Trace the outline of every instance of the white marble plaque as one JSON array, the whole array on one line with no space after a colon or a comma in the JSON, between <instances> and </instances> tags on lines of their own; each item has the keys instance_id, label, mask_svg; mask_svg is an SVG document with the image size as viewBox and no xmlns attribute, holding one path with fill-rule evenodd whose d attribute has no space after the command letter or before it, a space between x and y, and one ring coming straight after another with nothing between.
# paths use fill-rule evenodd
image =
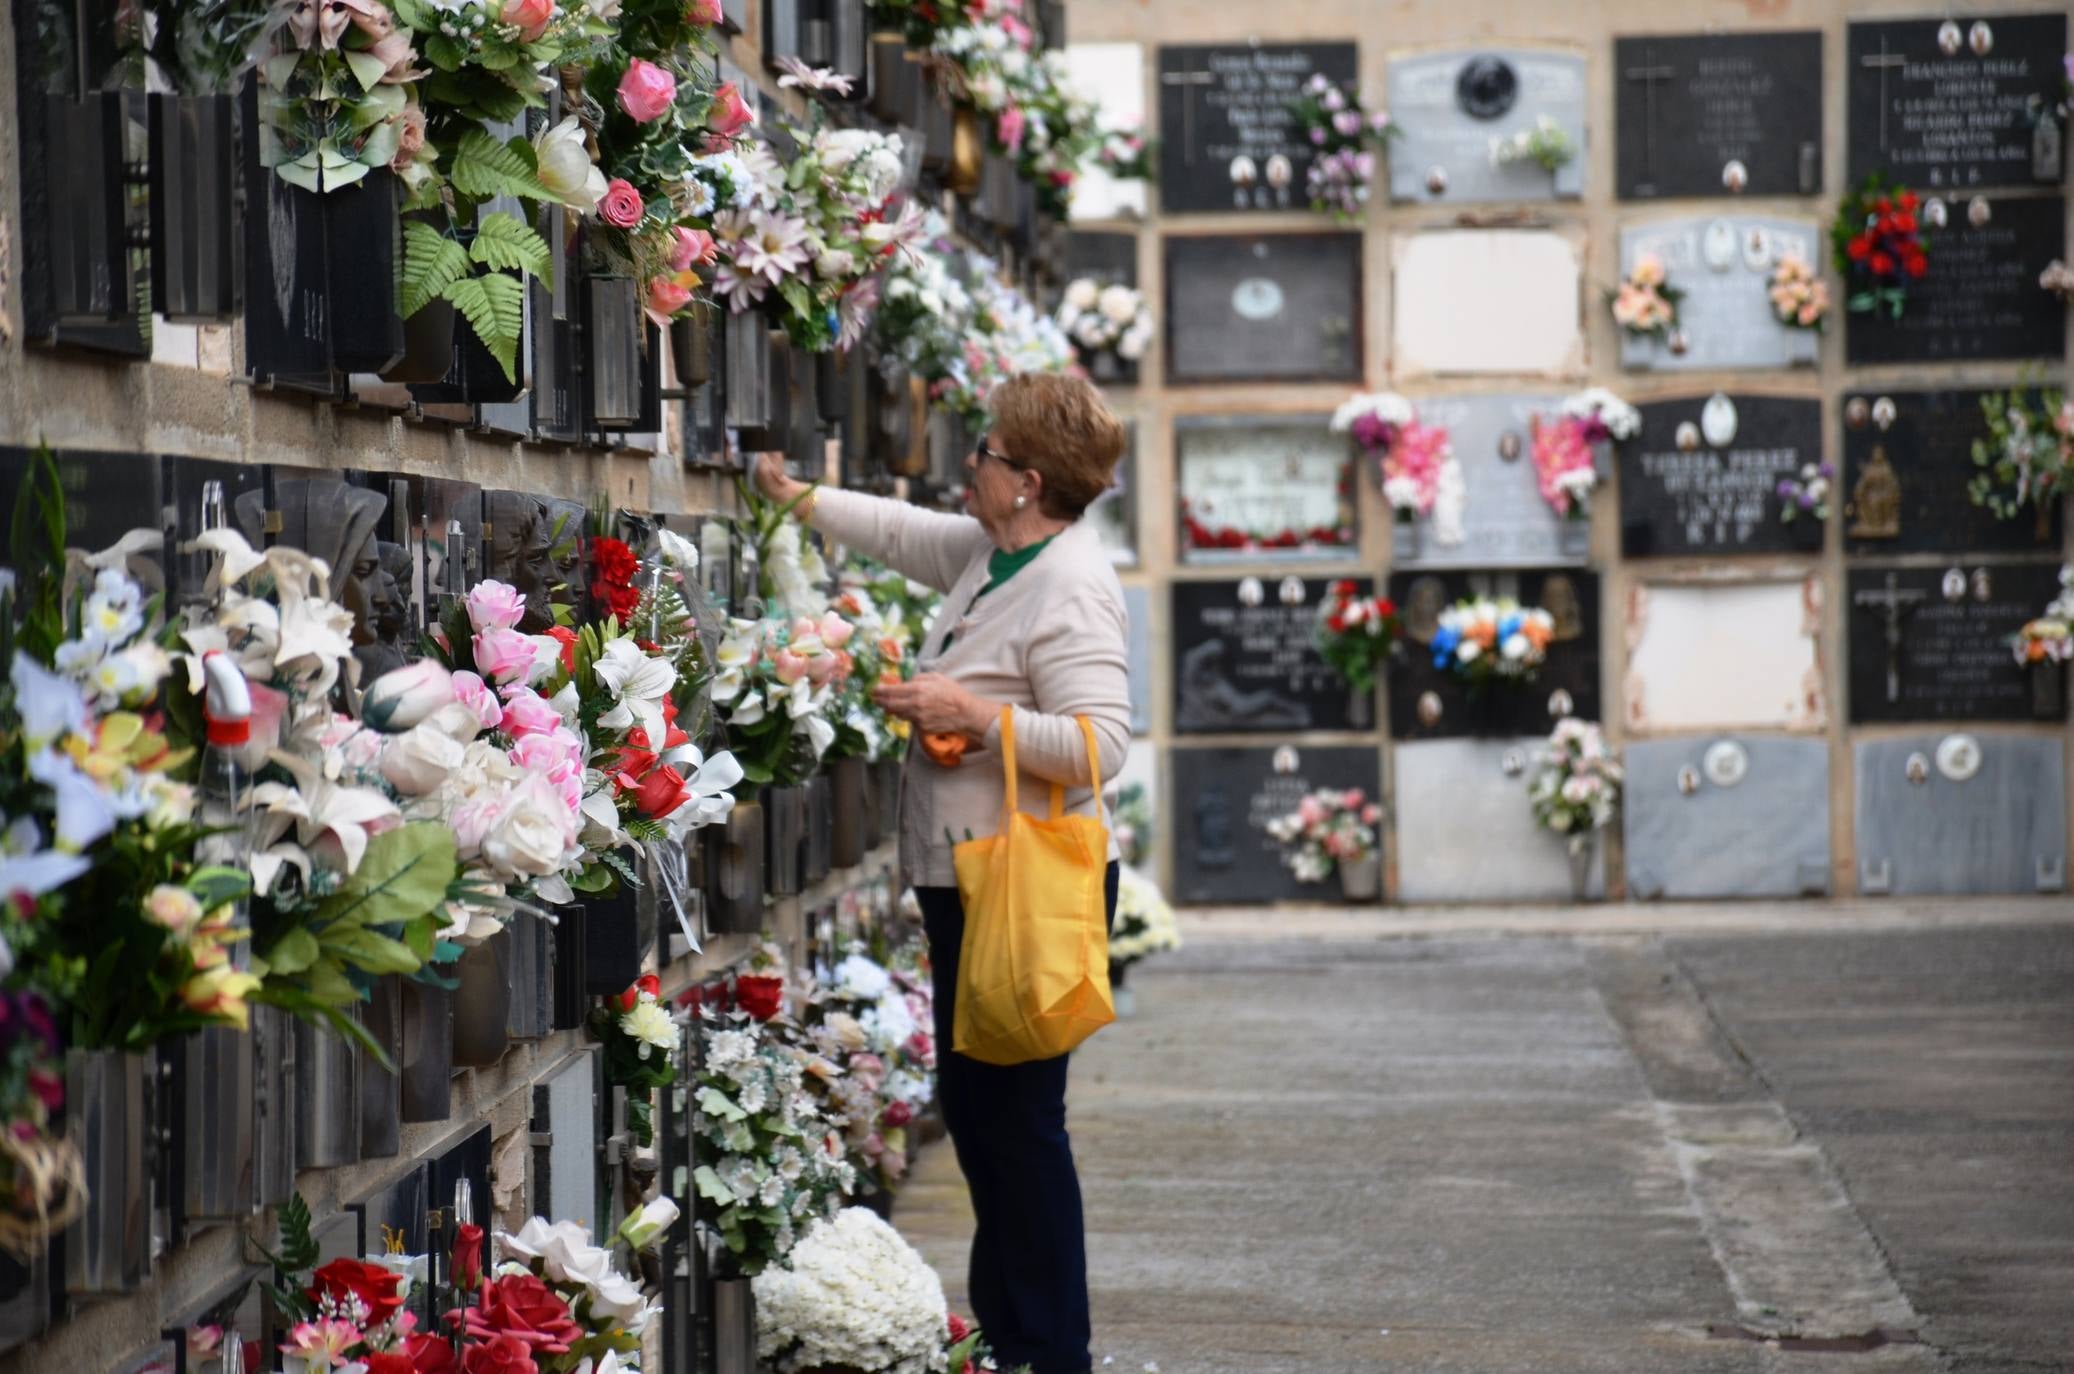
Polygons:
<instances>
[{"instance_id":1,"label":"white marble plaque","mask_svg":"<svg viewBox=\"0 0 2074 1374\"><path fill-rule=\"evenodd\" d=\"M1623 839L1629 894L1639 900L1824 895L1830 890L1829 757L1824 739L1710 735L1629 742L1625 752L1626 783L1623 800Z\"/></svg>"},{"instance_id":2,"label":"white marble plaque","mask_svg":"<svg viewBox=\"0 0 2074 1374\"><path fill-rule=\"evenodd\" d=\"M1430 518L1421 518L1412 530L1400 525L1393 528L1392 565L1407 568L1494 567L1582 565L1589 550L1589 522L1558 517L1541 495L1531 457L1531 424L1535 416L1556 415L1562 397L1554 394L1428 396L1416 401L1421 423L1446 427L1467 488L1463 542L1450 545L1439 542Z\"/></svg>"},{"instance_id":3,"label":"white marble plaque","mask_svg":"<svg viewBox=\"0 0 2074 1374\"><path fill-rule=\"evenodd\" d=\"M1627 226L1621 233L1620 267L1623 279L1640 256L1653 253L1664 265L1669 286L1683 292L1676 334L1683 336L1683 353L1662 338L1621 333L1621 365L1628 370L1669 371L1814 367L1819 359L1819 335L1778 322L1768 295L1773 272L1781 258L1792 253L1819 270L1825 259L1820 227L1813 221L1741 215L1683 217ZM1842 314L1839 300L1832 318Z\"/></svg>"},{"instance_id":4,"label":"white marble plaque","mask_svg":"<svg viewBox=\"0 0 2074 1374\"><path fill-rule=\"evenodd\" d=\"M1521 374L1564 375L1580 370L1584 359L1580 322L1580 245L1568 235L1548 230L1446 229L1399 235L1393 239L1393 359L1396 376Z\"/></svg>"},{"instance_id":5,"label":"white marble plaque","mask_svg":"<svg viewBox=\"0 0 2074 1374\"><path fill-rule=\"evenodd\" d=\"M1799 580L1676 585L1636 583L1630 587L1625 622L1628 664L1623 691L1627 727L1634 731L1767 727L1817 731L1827 724L1820 646L1822 596L1818 577Z\"/></svg>"},{"instance_id":6,"label":"white marble plaque","mask_svg":"<svg viewBox=\"0 0 2074 1374\"><path fill-rule=\"evenodd\" d=\"M1537 826L1526 794L1531 760L1544 741L1538 737L1490 739L1436 739L1400 743L1395 750L1398 876L1401 899L1406 902L1523 901L1568 899L1570 891L1568 852L1563 839ZM1602 890L1602 858L1594 861L1592 892Z\"/></svg>"},{"instance_id":7,"label":"white marble plaque","mask_svg":"<svg viewBox=\"0 0 2074 1374\"><path fill-rule=\"evenodd\" d=\"M1388 152L1391 199L1447 204L1581 197L1588 154L1586 143L1586 60L1581 54L1514 49L1464 48L1391 58L1387 71L1387 109L1402 132ZM1552 172L1531 161L1494 165L1492 143L1535 128L1543 117L1567 134L1574 152L1570 162Z\"/></svg>"}]
</instances>

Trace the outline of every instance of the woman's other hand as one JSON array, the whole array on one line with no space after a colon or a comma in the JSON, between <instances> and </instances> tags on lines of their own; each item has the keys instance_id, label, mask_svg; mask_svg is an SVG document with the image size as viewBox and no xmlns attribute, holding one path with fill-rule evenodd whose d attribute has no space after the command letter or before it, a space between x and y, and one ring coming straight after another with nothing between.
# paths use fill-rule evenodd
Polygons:
<instances>
[{"instance_id":1,"label":"woman's other hand","mask_svg":"<svg viewBox=\"0 0 2074 1374\"><path fill-rule=\"evenodd\" d=\"M756 487L763 496L782 505L793 500L805 490L806 485L790 476L786 471L784 455L776 452L768 452L757 455L753 474Z\"/></svg>"},{"instance_id":2,"label":"woman's other hand","mask_svg":"<svg viewBox=\"0 0 2074 1374\"><path fill-rule=\"evenodd\" d=\"M890 713L913 722L917 729L928 734L961 734L975 741L983 740L999 711L998 705L979 699L950 678L938 673L923 673L906 682L887 681L874 690L874 700Z\"/></svg>"}]
</instances>

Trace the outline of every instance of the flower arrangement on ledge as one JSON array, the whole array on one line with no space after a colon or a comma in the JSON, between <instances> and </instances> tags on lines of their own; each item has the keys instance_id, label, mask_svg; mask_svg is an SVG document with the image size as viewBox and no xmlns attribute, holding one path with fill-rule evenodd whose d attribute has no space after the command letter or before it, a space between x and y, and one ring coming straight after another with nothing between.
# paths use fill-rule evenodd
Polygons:
<instances>
[{"instance_id":1,"label":"flower arrangement on ledge","mask_svg":"<svg viewBox=\"0 0 2074 1374\"><path fill-rule=\"evenodd\" d=\"M1833 466L1826 461L1816 464L1804 464L1796 477L1781 478L1775 490L1781 502L1780 521L1790 525L1805 515L1818 524L1826 525L1831 513L1830 501L1835 475Z\"/></svg>"},{"instance_id":2,"label":"flower arrangement on ledge","mask_svg":"<svg viewBox=\"0 0 2074 1374\"><path fill-rule=\"evenodd\" d=\"M1116 128L1103 130L1095 155L1098 165L1111 177L1120 181L1150 181L1154 179L1154 160L1156 156L1156 144L1136 128Z\"/></svg>"},{"instance_id":3,"label":"flower arrangement on ledge","mask_svg":"<svg viewBox=\"0 0 2074 1374\"><path fill-rule=\"evenodd\" d=\"M1526 789L1537 825L1566 839L1573 848L1585 843L1591 834L1610 825L1618 813L1624 774L1596 724L1566 717L1558 722L1538 755Z\"/></svg>"},{"instance_id":4,"label":"flower arrangement on ledge","mask_svg":"<svg viewBox=\"0 0 2074 1374\"><path fill-rule=\"evenodd\" d=\"M1284 846L1283 861L1300 883L1325 882L1340 866L1360 863L1377 854L1379 843L1377 828L1382 810L1359 789L1319 789L1302 798L1296 810L1265 822L1266 832Z\"/></svg>"},{"instance_id":5,"label":"flower arrangement on ledge","mask_svg":"<svg viewBox=\"0 0 2074 1374\"><path fill-rule=\"evenodd\" d=\"M1510 685L1531 681L1544 661L1554 632L1553 618L1546 610L1522 607L1511 598L1478 597L1461 600L1441 613L1431 645L1434 667L1464 680L1479 690L1494 681Z\"/></svg>"},{"instance_id":6,"label":"flower arrangement on ledge","mask_svg":"<svg viewBox=\"0 0 2074 1374\"><path fill-rule=\"evenodd\" d=\"M754 1278L759 1357L781 1374L836 1369L863 1374L928 1374L932 1371L968 1369L978 1343L976 1334L953 1326L939 1279L921 1255L885 1221L865 1208L852 1206L829 1218L815 1220L781 1266L768 1267Z\"/></svg>"},{"instance_id":7,"label":"flower arrangement on ledge","mask_svg":"<svg viewBox=\"0 0 2074 1374\"><path fill-rule=\"evenodd\" d=\"M1553 417L1533 417L1530 423L1530 449L1540 494L1560 518L1581 519L1588 517L1589 499L1597 484L1597 445L1624 441L1639 433L1641 422L1638 410L1605 388L1594 387L1566 397Z\"/></svg>"},{"instance_id":8,"label":"flower arrangement on ledge","mask_svg":"<svg viewBox=\"0 0 2074 1374\"><path fill-rule=\"evenodd\" d=\"M1967 487L1973 505L1991 510L2000 520L2012 519L2028 504L2036 509L2042 538L2054 499L2074 477L2074 400L2058 387L2028 391L2021 386L1983 395L1980 402L1986 434L1971 441L1971 457L1977 471Z\"/></svg>"},{"instance_id":9,"label":"flower arrangement on ledge","mask_svg":"<svg viewBox=\"0 0 2074 1374\"><path fill-rule=\"evenodd\" d=\"M603 1066L608 1084L627 1089L627 1124L637 1146L645 1148L653 1142L653 1092L675 1082L680 1070L675 1058L679 1037L678 1024L661 1001L659 980L655 974L643 974L629 987L593 1008L589 1020L592 1034L603 1046Z\"/></svg>"},{"instance_id":10,"label":"flower arrangement on ledge","mask_svg":"<svg viewBox=\"0 0 2074 1374\"><path fill-rule=\"evenodd\" d=\"M1372 694L1381 670L1395 650L1402 630L1395 604L1386 597L1362 596L1353 580L1334 581L1319 607L1315 633L1320 656L1356 694Z\"/></svg>"},{"instance_id":11,"label":"flower arrangement on ledge","mask_svg":"<svg viewBox=\"0 0 2074 1374\"><path fill-rule=\"evenodd\" d=\"M1520 129L1507 138L1492 137L1489 141L1489 156L1491 167L1501 169L1515 164L1530 162L1552 174L1575 160L1576 148L1574 141L1550 116L1538 116L1533 126Z\"/></svg>"},{"instance_id":12,"label":"flower arrangement on ledge","mask_svg":"<svg viewBox=\"0 0 2074 1374\"><path fill-rule=\"evenodd\" d=\"M1358 219L1370 198L1377 154L1385 150L1390 139L1402 133L1386 112L1365 110L1359 98L1320 73L1313 74L1291 107L1303 135L1315 151L1307 175L1307 194L1313 211L1328 212L1343 223Z\"/></svg>"},{"instance_id":13,"label":"flower arrangement on ledge","mask_svg":"<svg viewBox=\"0 0 2074 1374\"><path fill-rule=\"evenodd\" d=\"M1889 183L1880 173L1873 173L1843 198L1830 231L1834 267L1849 285L1845 306L1852 313L1884 313L1891 319L1900 320L1905 310L1909 284L1928 273L1928 246L1918 214L1920 199L1911 189Z\"/></svg>"},{"instance_id":14,"label":"flower arrangement on ledge","mask_svg":"<svg viewBox=\"0 0 2074 1374\"><path fill-rule=\"evenodd\" d=\"M1102 138L1096 107L1069 84L1061 50L1037 51L1035 33L1025 18L1019 1L990 2L971 6L964 26L940 28L931 38L930 49L954 99L983 118L991 148L1016 159L1021 176L1034 187L1041 207L1054 216L1065 215L1081 165L1096 152Z\"/></svg>"},{"instance_id":15,"label":"flower arrangement on ledge","mask_svg":"<svg viewBox=\"0 0 2074 1374\"><path fill-rule=\"evenodd\" d=\"M1330 425L1333 432L1349 433L1363 452L1378 462L1384 496L1398 521L1407 523L1425 515L1433 518L1437 542L1451 547L1465 540L1466 483L1446 428L1419 423L1413 405L1398 393L1387 393L1358 393L1337 407Z\"/></svg>"},{"instance_id":16,"label":"flower arrangement on ledge","mask_svg":"<svg viewBox=\"0 0 2074 1374\"><path fill-rule=\"evenodd\" d=\"M1142 292L1122 283L1099 284L1094 278L1082 277L1068 283L1053 320L1071 341L1082 366L1093 366L1099 356L1107 355L1124 364L1137 364L1152 340L1154 325L1152 313Z\"/></svg>"},{"instance_id":17,"label":"flower arrangement on ledge","mask_svg":"<svg viewBox=\"0 0 2074 1374\"><path fill-rule=\"evenodd\" d=\"M1661 257L1644 252L1637 257L1619 286L1606 294L1610 310L1615 323L1629 335L1669 341L1677 327L1679 304L1685 293L1670 284Z\"/></svg>"},{"instance_id":18,"label":"flower arrangement on ledge","mask_svg":"<svg viewBox=\"0 0 2074 1374\"><path fill-rule=\"evenodd\" d=\"M2064 664L2074 661L2074 564L2063 566L2059 576L2061 591L2039 616L2028 622L2009 639L2017 665L2023 667L2042 664Z\"/></svg>"},{"instance_id":19,"label":"flower arrangement on ledge","mask_svg":"<svg viewBox=\"0 0 2074 1374\"><path fill-rule=\"evenodd\" d=\"M890 953L886 962L875 959L861 944L853 947L809 996L807 1037L814 1050L841 1070L840 1077L817 1081L834 1115L843 1119L849 1152L879 1191L891 1194L906 1173L909 1125L934 1101L936 1057L933 1002L926 955L918 943Z\"/></svg>"},{"instance_id":20,"label":"flower arrangement on ledge","mask_svg":"<svg viewBox=\"0 0 2074 1374\"><path fill-rule=\"evenodd\" d=\"M1775 318L1789 328L1819 332L1823 330L1830 307L1829 289L1810 264L1796 252L1788 252L1781 257L1773 272L1768 292Z\"/></svg>"}]
</instances>

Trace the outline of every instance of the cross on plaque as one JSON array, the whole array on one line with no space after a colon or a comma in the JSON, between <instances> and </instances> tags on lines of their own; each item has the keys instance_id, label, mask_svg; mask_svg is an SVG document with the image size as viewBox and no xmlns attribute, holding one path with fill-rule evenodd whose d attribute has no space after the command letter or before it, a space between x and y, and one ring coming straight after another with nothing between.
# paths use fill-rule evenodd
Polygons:
<instances>
[{"instance_id":1,"label":"cross on plaque","mask_svg":"<svg viewBox=\"0 0 2074 1374\"><path fill-rule=\"evenodd\" d=\"M1880 51L1876 54L1868 54L1861 57L1861 66L1876 70L1879 78L1879 146L1884 151L1887 146L1887 126L1888 104L1886 85L1888 72L1893 69L1906 66L1907 58L1901 54L1888 52L1886 35L1882 33L1880 40Z\"/></svg>"},{"instance_id":2,"label":"cross on plaque","mask_svg":"<svg viewBox=\"0 0 2074 1374\"><path fill-rule=\"evenodd\" d=\"M1182 145L1184 162L1193 162L1196 153L1195 138L1195 94L1185 88L1212 85L1218 80L1212 72L1204 71L1163 72L1160 76L1161 84L1182 87Z\"/></svg>"},{"instance_id":3,"label":"cross on plaque","mask_svg":"<svg viewBox=\"0 0 2074 1374\"><path fill-rule=\"evenodd\" d=\"M1898 574L1890 571L1886 575L1883 589L1875 591L1860 590L1853 595L1854 606L1874 608L1885 620L1885 635L1888 652L1887 671L1887 701L1892 704L1900 701L1900 654L1903 643L1902 624L1906 608L1929 597L1926 590L1900 588Z\"/></svg>"},{"instance_id":4,"label":"cross on plaque","mask_svg":"<svg viewBox=\"0 0 2074 1374\"><path fill-rule=\"evenodd\" d=\"M1623 74L1630 81L1644 82L1644 176L1654 177L1654 92L1657 82L1673 80L1677 75L1677 68L1654 63L1653 48L1645 47L1642 66L1627 69Z\"/></svg>"}]
</instances>

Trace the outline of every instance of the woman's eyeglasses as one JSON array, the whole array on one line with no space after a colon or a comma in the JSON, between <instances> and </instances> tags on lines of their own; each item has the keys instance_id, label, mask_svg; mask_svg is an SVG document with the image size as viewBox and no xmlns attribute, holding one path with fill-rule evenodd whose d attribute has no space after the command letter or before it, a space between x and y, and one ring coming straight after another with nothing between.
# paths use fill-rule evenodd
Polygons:
<instances>
[{"instance_id":1,"label":"woman's eyeglasses","mask_svg":"<svg viewBox=\"0 0 2074 1374\"><path fill-rule=\"evenodd\" d=\"M988 442L990 436L983 434L978 439L975 450L977 457L982 460L992 459L1013 470L1020 471L1025 470L1023 465L991 448Z\"/></svg>"}]
</instances>

